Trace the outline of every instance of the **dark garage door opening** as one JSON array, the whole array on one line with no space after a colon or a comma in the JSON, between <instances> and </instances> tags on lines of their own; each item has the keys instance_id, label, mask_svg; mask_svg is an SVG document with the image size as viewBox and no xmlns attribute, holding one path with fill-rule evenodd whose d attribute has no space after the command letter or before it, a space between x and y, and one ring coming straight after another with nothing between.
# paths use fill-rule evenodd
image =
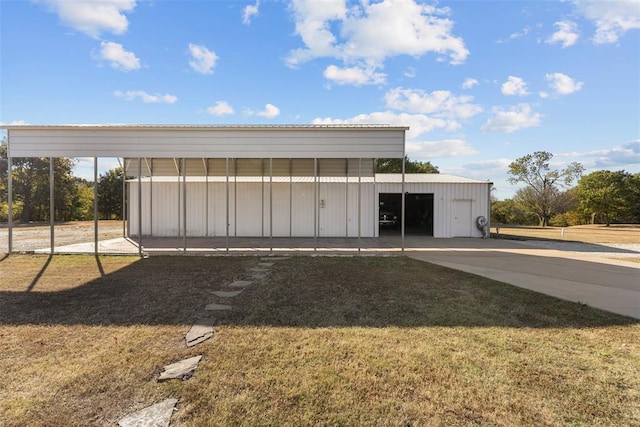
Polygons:
<instances>
[{"instance_id":1,"label":"dark garage door opening","mask_svg":"<svg viewBox=\"0 0 640 427\"><path fill-rule=\"evenodd\" d=\"M433 236L433 223L434 197L432 193L405 193L405 234ZM379 196L379 229L380 235L399 235L401 230L401 224L400 220L402 199L401 194L393 193L381 193ZM396 219L395 224L393 220L394 216Z\"/></svg>"}]
</instances>

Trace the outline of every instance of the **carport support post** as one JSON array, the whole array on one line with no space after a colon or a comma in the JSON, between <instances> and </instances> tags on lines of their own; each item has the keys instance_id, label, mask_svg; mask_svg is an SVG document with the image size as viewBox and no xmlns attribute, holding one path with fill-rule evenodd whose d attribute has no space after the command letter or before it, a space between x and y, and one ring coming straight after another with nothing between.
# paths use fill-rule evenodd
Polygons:
<instances>
[{"instance_id":1,"label":"carport support post","mask_svg":"<svg viewBox=\"0 0 640 427\"><path fill-rule=\"evenodd\" d=\"M127 221L126 208L127 204L126 189L126 160L123 156L122 167L122 213L123 237L127 237L126 227Z\"/></svg>"},{"instance_id":2,"label":"carport support post","mask_svg":"<svg viewBox=\"0 0 640 427\"><path fill-rule=\"evenodd\" d=\"M13 245L13 208L12 171L12 158L8 156L8 175L7 173L8 186L7 191L8 189L8 251L9 255L12 251Z\"/></svg>"},{"instance_id":3,"label":"carport support post","mask_svg":"<svg viewBox=\"0 0 640 427\"><path fill-rule=\"evenodd\" d=\"M138 157L138 192L138 216L137 220L138 224L138 232L139 244L138 248L139 256L143 257L142 256L142 190L141 183L142 185L141 174L141 169L142 163L140 157Z\"/></svg>"},{"instance_id":4,"label":"carport support post","mask_svg":"<svg viewBox=\"0 0 640 427\"><path fill-rule=\"evenodd\" d=\"M225 225L226 233L225 241L226 243L226 252L229 253L229 198L230 200L229 193L229 159L227 158L225 159L226 175L226 227Z\"/></svg>"},{"instance_id":5,"label":"carport support post","mask_svg":"<svg viewBox=\"0 0 640 427\"><path fill-rule=\"evenodd\" d=\"M54 233L55 225L54 227L55 217L55 204L54 195L54 158L50 156L50 175L49 179L50 189L50 254L53 255L54 253L55 242Z\"/></svg>"},{"instance_id":6,"label":"carport support post","mask_svg":"<svg viewBox=\"0 0 640 427\"><path fill-rule=\"evenodd\" d=\"M361 158L358 158L358 254L360 254L361 248Z\"/></svg>"},{"instance_id":7,"label":"carport support post","mask_svg":"<svg viewBox=\"0 0 640 427\"><path fill-rule=\"evenodd\" d=\"M318 171L317 158L314 158L314 252L317 251L317 239L318 223L317 219L318 215Z\"/></svg>"},{"instance_id":8,"label":"carport support post","mask_svg":"<svg viewBox=\"0 0 640 427\"><path fill-rule=\"evenodd\" d=\"M405 158L407 157L403 156L402 163L402 172L401 195L401 255L404 255L405 243L405 198L406 200L405 191Z\"/></svg>"},{"instance_id":9,"label":"carport support post","mask_svg":"<svg viewBox=\"0 0 640 427\"><path fill-rule=\"evenodd\" d=\"M273 253L273 158L269 158L270 166L270 187L269 185L270 191L269 198L270 218L270 225L269 223L270 231L270 253Z\"/></svg>"},{"instance_id":10,"label":"carport support post","mask_svg":"<svg viewBox=\"0 0 640 427\"><path fill-rule=\"evenodd\" d=\"M97 257L98 253L98 158L94 156L94 183L93 187L94 193L94 207L93 205L94 211L94 253Z\"/></svg>"},{"instance_id":11,"label":"carport support post","mask_svg":"<svg viewBox=\"0 0 640 427\"><path fill-rule=\"evenodd\" d=\"M183 184L182 182L183 198L182 200L183 204L183 228L184 232L183 237L183 242L184 252L186 255L187 249L187 203L186 199L187 193L186 195L187 190L186 183L186 158L182 157L182 172Z\"/></svg>"}]
</instances>

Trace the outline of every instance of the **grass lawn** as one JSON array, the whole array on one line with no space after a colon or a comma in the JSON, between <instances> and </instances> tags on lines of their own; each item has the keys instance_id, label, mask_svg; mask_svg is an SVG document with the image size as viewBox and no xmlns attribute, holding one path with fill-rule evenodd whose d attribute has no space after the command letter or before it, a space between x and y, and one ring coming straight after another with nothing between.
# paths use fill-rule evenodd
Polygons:
<instances>
[{"instance_id":1,"label":"grass lawn","mask_svg":"<svg viewBox=\"0 0 640 427\"><path fill-rule=\"evenodd\" d=\"M63 426L112 425L128 413L171 396L180 399L171 426L230 425L536 425L640 425L640 321L556 299L461 272L401 257L296 257L275 263L271 276L233 299L234 311L217 314L216 335L210 340L187 350L183 336L208 302L220 301L208 293L246 275L259 259L251 257L117 257L12 255L0 261L0 426ZM156 378L163 365L197 354L205 355L191 380L157 383Z\"/></svg>"},{"instance_id":2,"label":"grass lawn","mask_svg":"<svg viewBox=\"0 0 640 427\"><path fill-rule=\"evenodd\" d=\"M566 227L552 227L518 226L500 225L500 237L506 238L549 239L553 240L570 241L574 241L588 243L607 243L640 244L640 224L614 224L608 227L604 225L585 225ZM492 225L492 235L496 232L495 224ZM564 234L561 232L564 228Z\"/></svg>"}]
</instances>

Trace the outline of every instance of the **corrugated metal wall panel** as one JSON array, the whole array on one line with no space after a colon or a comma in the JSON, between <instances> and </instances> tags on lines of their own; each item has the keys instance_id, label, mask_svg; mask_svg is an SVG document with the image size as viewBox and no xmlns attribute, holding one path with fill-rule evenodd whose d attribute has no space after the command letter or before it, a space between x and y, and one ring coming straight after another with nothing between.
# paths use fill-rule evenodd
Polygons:
<instances>
[{"instance_id":1,"label":"corrugated metal wall panel","mask_svg":"<svg viewBox=\"0 0 640 427\"><path fill-rule=\"evenodd\" d=\"M13 157L139 157L150 156L157 157L266 158L270 157L305 158L313 157L326 158L368 157L373 158L401 158L404 154L404 129L333 129L329 128L307 129L278 129L274 128L238 129L190 129L186 128L168 129L132 128L128 129L78 127L64 129L42 128L10 128L9 155Z\"/></svg>"},{"instance_id":2,"label":"corrugated metal wall panel","mask_svg":"<svg viewBox=\"0 0 640 427\"><path fill-rule=\"evenodd\" d=\"M344 184L328 184L323 183L319 184L320 200L318 212L319 218L319 236L324 237L345 237L346 212L345 198L346 196L346 188Z\"/></svg>"},{"instance_id":3,"label":"corrugated metal wall panel","mask_svg":"<svg viewBox=\"0 0 640 427\"><path fill-rule=\"evenodd\" d=\"M471 200L472 220L471 236L481 238L481 233L475 226L475 218L488 215L488 184L444 184L422 183L417 184L406 184L405 190L410 193L434 193L434 237L452 237L452 204L454 200ZM290 201L289 182L273 183L273 224L275 237L289 236L289 226L294 237L312 237L314 233L314 183L294 183ZM229 218L230 226L230 236L262 236L264 227L264 235L269 237L269 182L259 183L239 183L236 194L233 183L229 184L230 196ZM319 199L325 201L325 208L318 208L319 236L344 236L348 226L348 237L358 237L358 183L350 183L347 190L345 183L319 183ZM181 217L182 205L178 204L179 182L143 182L143 235L166 236L178 236L178 227L182 228ZM374 237L377 233L377 194L382 193L400 193L400 184L381 184L363 183L361 189L361 237ZM205 182L187 182L188 233L193 236L206 234L205 205ZM209 236L226 236L226 182L209 182ZM130 233L137 236L137 181L129 181L129 205ZM149 221L149 189L153 187L152 210L152 225ZM238 200L238 212L234 208L234 194ZM236 216L238 220L237 230L233 221ZM292 208L290 217L290 202Z\"/></svg>"},{"instance_id":4,"label":"corrugated metal wall panel","mask_svg":"<svg viewBox=\"0 0 640 427\"><path fill-rule=\"evenodd\" d=\"M314 184L300 183L293 183L292 204L293 205L291 222L292 234L293 237L307 237L314 236Z\"/></svg>"},{"instance_id":5,"label":"corrugated metal wall panel","mask_svg":"<svg viewBox=\"0 0 640 427\"><path fill-rule=\"evenodd\" d=\"M339 177L346 176L347 172L348 165L346 159L318 159L318 176L331 177Z\"/></svg>"},{"instance_id":6,"label":"corrugated metal wall panel","mask_svg":"<svg viewBox=\"0 0 640 427\"><path fill-rule=\"evenodd\" d=\"M187 183L186 197L187 207L187 236L202 236L206 235L206 217L207 213L206 198L206 183Z\"/></svg>"},{"instance_id":7,"label":"corrugated metal wall panel","mask_svg":"<svg viewBox=\"0 0 640 427\"><path fill-rule=\"evenodd\" d=\"M290 185L287 183L274 184L273 193L273 237L288 237L290 234L290 223L291 219L290 202Z\"/></svg>"},{"instance_id":8,"label":"corrugated metal wall panel","mask_svg":"<svg viewBox=\"0 0 640 427\"><path fill-rule=\"evenodd\" d=\"M237 209L235 212L235 217L237 222L237 226L234 230L236 236L244 236L249 237L258 236L262 236L262 214L263 210L261 192L261 183L238 183L235 198L237 205Z\"/></svg>"},{"instance_id":9,"label":"corrugated metal wall panel","mask_svg":"<svg viewBox=\"0 0 640 427\"><path fill-rule=\"evenodd\" d=\"M375 163L374 159L368 158L362 158L360 162L360 177L370 177L374 176L375 170ZM358 177L359 159L348 159L349 164L348 173L348 177Z\"/></svg>"}]
</instances>

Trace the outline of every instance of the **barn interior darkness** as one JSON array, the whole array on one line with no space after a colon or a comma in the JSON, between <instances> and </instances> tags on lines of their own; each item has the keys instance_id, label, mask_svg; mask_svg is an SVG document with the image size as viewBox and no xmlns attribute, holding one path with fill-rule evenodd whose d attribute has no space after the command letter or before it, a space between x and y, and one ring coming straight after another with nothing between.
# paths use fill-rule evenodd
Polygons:
<instances>
[{"instance_id":1,"label":"barn interior darkness","mask_svg":"<svg viewBox=\"0 0 640 427\"><path fill-rule=\"evenodd\" d=\"M433 193L405 193L405 234L421 235L426 236L433 236L433 227L434 197ZM392 213L398 216L398 222L396 226L380 226L380 235L400 235L400 220L402 200L401 194L395 193L381 193L379 196L379 213Z\"/></svg>"}]
</instances>

